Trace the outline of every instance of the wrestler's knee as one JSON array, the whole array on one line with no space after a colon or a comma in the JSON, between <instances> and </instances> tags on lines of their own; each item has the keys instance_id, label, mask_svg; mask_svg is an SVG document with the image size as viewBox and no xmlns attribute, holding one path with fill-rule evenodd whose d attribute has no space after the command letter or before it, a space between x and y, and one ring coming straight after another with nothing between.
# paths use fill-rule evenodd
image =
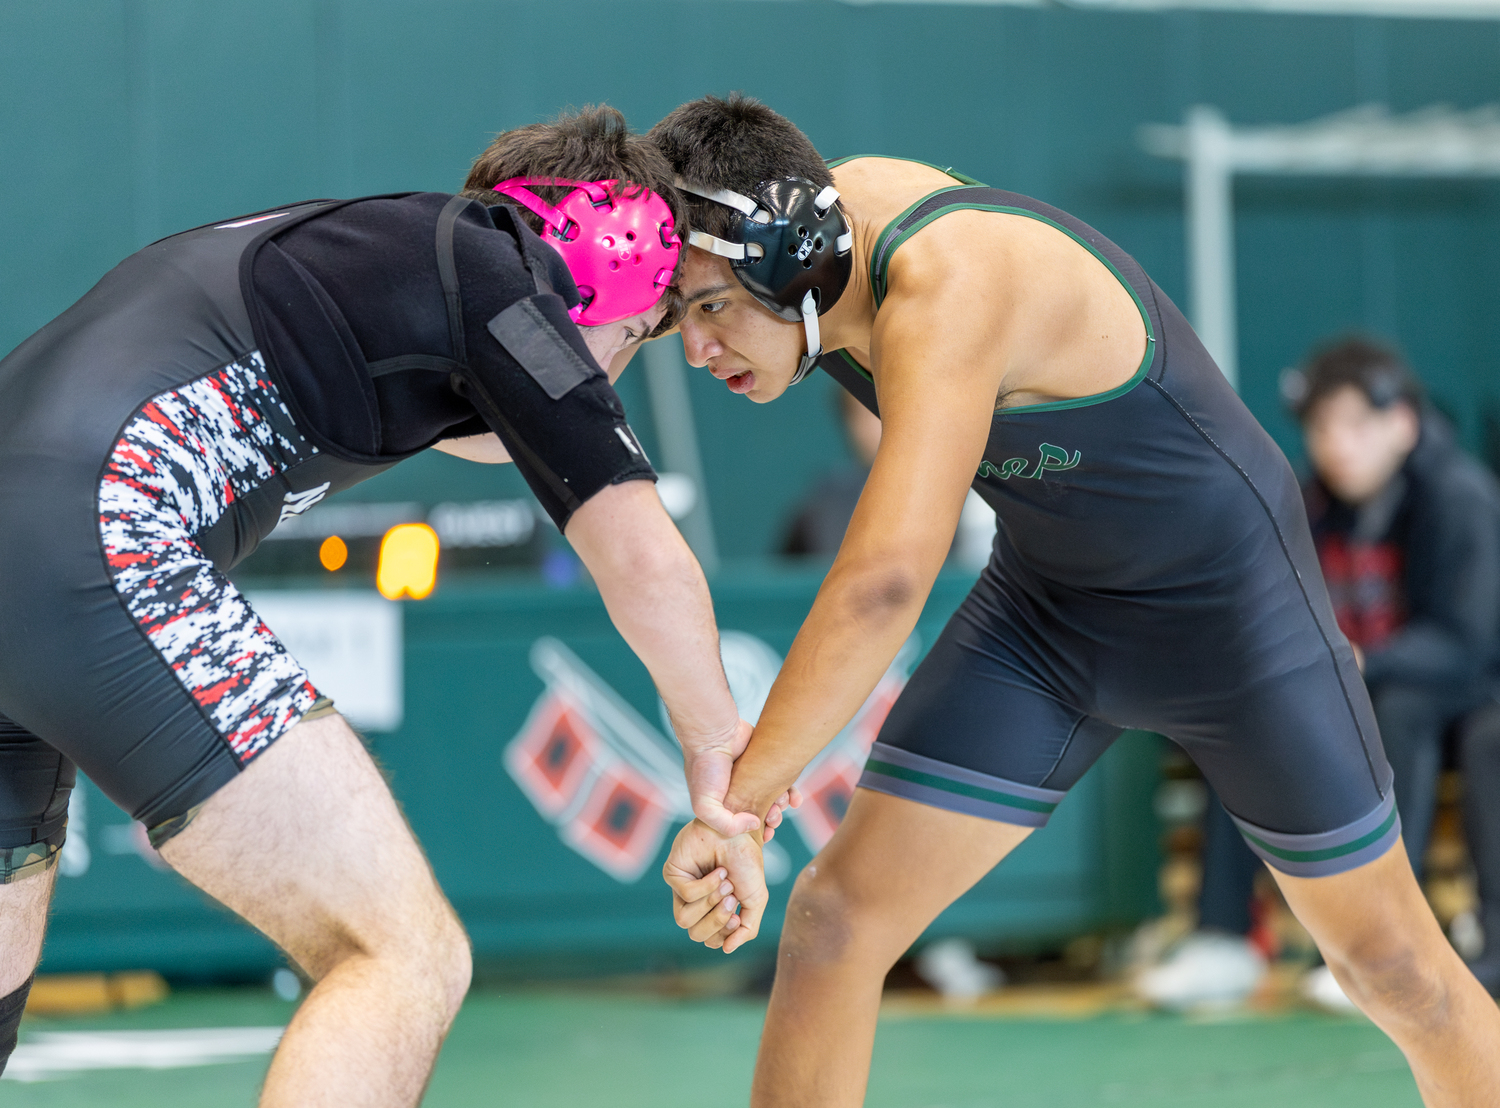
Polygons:
<instances>
[{"instance_id":1,"label":"wrestler's knee","mask_svg":"<svg viewBox=\"0 0 1500 1108\"><path fill-rule=\"evenodd\" d=\"M470 963L467 938L382 777L356 734L337 715L298 724L207 800L160 845L163 857L184 876L240 914L279 944L317 982L335 974L373 977L384 988L435 1014L455 1012L468 986Z\"/></svg>"},{"instance_id":2,"label":"wrestler's knee","mask_svg":"<svg viewBox=\"0 0 1500 1108\"><path fill-rule=\"evenodd\" d=\"M444 902L446 920L427 936L412 964L430 984L436 1001L449 1019L457 1013L468 991L472 975L472 952L468 937L461 924Z\"/></svg>"},{"instance_id":3,"label":"wrestler's knee","mask_svg":"<svg viewBox=\"0 0 1500 1108\"><path fill-rule=\"evenodd\" d=\"M317 984L327 980L364 980L387 996L398 997L409 1012L422 1023L447 1026L459 1010L468 991L472 969L470 946L467 936L450 910L444 916L394 912L395 919L406 921L388 931L374 933L363 927L357 933L333 927L320 939L314 956L292 954Z\"/></svg>"},{"instance_id":4,"label":"wrestler's knee","mask_svg":"<svg viewBox=\"0 0 1500 1108\"><path fill-rule=\"evenodd\" d=\"M1449 990L1434 956L1417 941L1395 929L1368 925L1332 950L1324 950L1326 960L1350 999L1366 1013L1378 1018L1383 1016L1424 1024L1443 1022L1448 1008Z\"/></svg>"},{"instance_id":5,"label":"wrestler's knee","mask_svg":"<svg viewBox=\"0 0 1500 1108\"><path fill-rule=\"evenodd\" d=\"M837 880L823 875L815 860L798 876L788 903L780 949L781 958L801 963L824 964L840 961L848 950L853 934L849 902Z\"/></svg>"},{"instance_id":6,"label":"wrestler's knee","mask_svg":"<svg viewBox=\"0 0 1500 1108\"><path fill-rule=\"evenodd\" d=\"M367 966L380 975L401 981L402 988L421 995L423 1000L450 1015L456 1012L468 990L472 971L471 949L465 930L435 885L430 892L411 893L391 902L377 920L329 920L318 935L308 935L300 962L316 982L353 963Z\"/></svg>"},{"instance_id":7,"label":"wrestler's knee","mask_svg":"<svg viewBox=\"0 0 1500 1108\"><path fill-rule=\"evenodd\" d=\"M800 873L788 902L780 950L781 961L813 965L853 962L893 963L907 945L887 933L890 929L879 908L835 866L816 859Z\"/></svg>"}]
</instances>

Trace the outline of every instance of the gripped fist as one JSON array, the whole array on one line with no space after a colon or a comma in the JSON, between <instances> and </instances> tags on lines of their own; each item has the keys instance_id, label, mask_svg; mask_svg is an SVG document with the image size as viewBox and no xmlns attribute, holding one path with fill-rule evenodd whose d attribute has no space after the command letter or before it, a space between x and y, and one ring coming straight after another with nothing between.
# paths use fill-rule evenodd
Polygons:
<instances>
[{"instance_id":1,"label":"gripped fist","mask_svg":"<svg viewBox=\"0 0 1500 1108\"><path fill-rule=\"evenodd\" d=\"M694 820L679 831L663 869L663 877L672 890L674 918L695 942L729 953L756 937L769 897L764 875L761 844L751 832L725 838L700 820Z\"/></svg>"}]
</instances>

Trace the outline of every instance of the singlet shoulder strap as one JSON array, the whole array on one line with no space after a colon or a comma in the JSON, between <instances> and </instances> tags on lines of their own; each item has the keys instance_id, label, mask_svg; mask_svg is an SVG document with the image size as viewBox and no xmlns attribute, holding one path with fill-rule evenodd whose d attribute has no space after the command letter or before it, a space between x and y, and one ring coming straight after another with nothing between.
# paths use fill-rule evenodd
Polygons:
<instances>
[{"instance_id":1,"label":"singlet shoulder strap","mask_svg":"<svg viewBox=\"0 0 1500 1108\"><path fill-rule=\"evenodd\" d=\"M887 293L887 272L890 259L901 244L926 225L951 212L961 210L992 211L1035 219L1063 232L1094 255L1132 297L1146 330L1146 351L1136 375L1122 388L1131 387L1155 365L1162 325L1151 283L1138 263L1120 247L1072 215L1030 197L986 186L960 186L938 190L918 200L888 225L877 238L870 265L871 286L877 309ZM1053 404L1009 409L1011 414ZM1080 402L1068 401L1060 406L1079 406ZM1097 402L1096 396L1081 402Z\"/></svg>"},{"instance_id":2,"label":"singlet shoulder strap","mask_svg":"<svg viewBox=\"0 0 1500 1108\"><path fill-rule=\"evenodd\" d=\"M886 160L904 161L934 169L966 185L980 185L984 182L957 171L951 166L945 167L917 159L904 158L887 155L867 154L860 154L847 156L829 161L825 163L830 170L849 162L865 158L878 158Z\"/></svg>"},{"instance_id":3,"label":"singlet shoulder strap","mask_svg":"<svg viewBox=\"0 0 1500 1108\"><path fill-rule=\"evenodd\" d=\"M869 374L843 350L828 351L816 363L874 415L879 416L878 406L874 384Z\"/></svg>"},{"instance_id":4,"label":"singlet shoulder strap","mask_svg":"<svg viewBox=\"0 0 1500 1108\"><path fill-rule=\"evenodd\" d=\"M1140 303L1146 280L1145 274L1130 256L1095 230L1069 214L1033 198L983 185L940 189L918 200L888 225L877 238L870 262L871 285L877 309L887 293L889 263L896 250L915 233L932 222L953 211L966 210L992 211L1032 218L1048 224L1068 235L1100 259Z\"/></svg>"},{"instance_id":5,"label":"singlet shoulder strap","mask_svg":"<svg viewBox=\"0 0 1500 1108\"><path fill-rule=\"evenodd\" d=\"M462 308L462 300L454 250L455 225L462 214L473 205L483 208L497 229L508 232L512 235L537 292L550 294L554 291L547 275L545 247L536 236L525 234L512 209L505 206L487 206L471 198L455 195L443 207L436 222L435 243L437 265L447 307L452 357L458 363L467 363L467 357ZM407 368L439 368L435 365L415 366L411 365L389 366L382 362L382 372L388 373Z\"/></svg>"},{"instance_id":6,"label":"singlet shoulder strap","mask_svg":"<svg viewBox=\"0 0 1500 1108\"><path fill-rule=\"evenodd\" d=\"M446 304L450 334L451 353L455 361L462 364L468 362L463 323L461 290L459 285L454 250L454 227L459 215L476 201L460 196L454 196L445 204L438 217L435 230L435 245L437 266Z\"/></svg>"},{"instance_id":7,"label":"singlet shoulder strap","mask_svg":"<svg viewBox=\"0 0 1500 1108\"><path fill-rule=\"evenodd\" d=\"M882 303L887 291L887 270L891 258L899 247L916 232L943 215L959 210L980 210L1009 211L1015 206L1004 203L1006 199L1025 199L1003 191L980 185L958 185L937 190L919 199L888 224L879 235L871 255L870 270L871 285L877 308Z\"/></svg>"},{"instance_id":8,"label":"singlet shoulder strap","mask_svg":"<svg viewBox=\"0 0 1500 1108\"><path fill-rule=\"evenodd\" d=\"M829 169L863 158L880 158L922 165L947 175L960 183L928 194L909 207L887 226L878 238L871 262L871 280L877 308L883 300L886 290L885 270L891 254L909 236L937 215L924 219L916 213L920 210L925 211L934 199L955 191L970 189L992 191L980 181L954 169L915 159L865 154L844 157L827 162ZM938 214L955 209L951 207Z\"/></svg>"}]
</instances>

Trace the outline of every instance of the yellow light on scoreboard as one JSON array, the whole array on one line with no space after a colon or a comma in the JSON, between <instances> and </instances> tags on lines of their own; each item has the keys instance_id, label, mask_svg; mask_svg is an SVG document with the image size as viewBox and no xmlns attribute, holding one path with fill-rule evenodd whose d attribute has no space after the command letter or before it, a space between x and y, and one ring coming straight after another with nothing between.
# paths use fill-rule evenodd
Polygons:
<instances>
[{"instance_id":1,"label":"yellow light on scoreboard","mask_svg":"<svg viewBox=\"0 0 1500 1108\"><path fill-rule=\"evenodd\" d=\"M320 546L319 551L319 559L324 568L331 572L339 570L346 564L348 556L348 549L346 543L338 536L334 535L326 538Z\"/></svg>"},{"instance_id":2,"label":"yellow light on scoreboard","mask_svg":"<svg viewBox=\"0 0 1500 1108\"><path fill-rule=\"evenodd\" d=\"M377 588L382 595L393 600L406 595L418 600L429 596L435 585L440 544L436 532L427 524L413 523L394 526L382 538L377 571Z\"/></svg>"}]
</instances>

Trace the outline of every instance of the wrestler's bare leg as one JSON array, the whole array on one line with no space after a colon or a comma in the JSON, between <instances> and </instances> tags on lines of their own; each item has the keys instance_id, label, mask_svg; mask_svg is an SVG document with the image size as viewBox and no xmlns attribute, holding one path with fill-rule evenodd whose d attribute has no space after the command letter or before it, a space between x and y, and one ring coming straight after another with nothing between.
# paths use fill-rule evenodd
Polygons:
<instances>
[{"instance_id":1,"label":"wrestler's bare leg","mask_svg":"<svg viewBox=\"0 0 1500 1108\"><path fill-rule=\"evenodd\" d=\"M48 907L56 879L57 868L55 864L43 872L5 884L0 884L0 997L8 996L26 982L37 965L42 947L46 924Z\"/></svg>"},{"instance_id":2,"label":"wrestler's bare leg","mask_svg":"<svg viewBox=\"0 0 1500 1108\"><path fill-rule=\"evenodd\" d=\"M757 1063L751 1102L758 1108L851 1108L863 1102L882 988L887 972L934 918L1026 838L1031 829L947 811L881 793L858 788L845 819L830 842L801 873L789 901L779 949L777 972Z\"/></svg>"},{"instance_id":3,"label":"wrestler's bare leg","mask_svg":"<svg viewBox=\"0 0 1500 1108\"><path fill-rule=\"evenodd\" d=\"M471 973L468 941L375 764L343 718L331 716L295 726L210 799L188 827L162 846L163 857L179 872L273 939L317 982L290 1024L274 1057L260 1101L262 1106L406 1106L418 1104L445 1034L465 995Z\"/></svg>"},{"instance_id":4,"label":"wrestler's bare leg","mask_svg":"<svg viewBox=\"0 0 1500 1108\"><path fill-rule=\"evenodd\" d=\"M1380 858L1349 872L1327 877L1297 878L1272 870L1292 910L1314 938L1330 969L1352 1001L1398 1044L1408 1060L1425 1103L1431 1108L1500 1104L1500 1011L1445 938L1413 875L1404 845L1398 842Z\"/></svg>"}]
</instances>

